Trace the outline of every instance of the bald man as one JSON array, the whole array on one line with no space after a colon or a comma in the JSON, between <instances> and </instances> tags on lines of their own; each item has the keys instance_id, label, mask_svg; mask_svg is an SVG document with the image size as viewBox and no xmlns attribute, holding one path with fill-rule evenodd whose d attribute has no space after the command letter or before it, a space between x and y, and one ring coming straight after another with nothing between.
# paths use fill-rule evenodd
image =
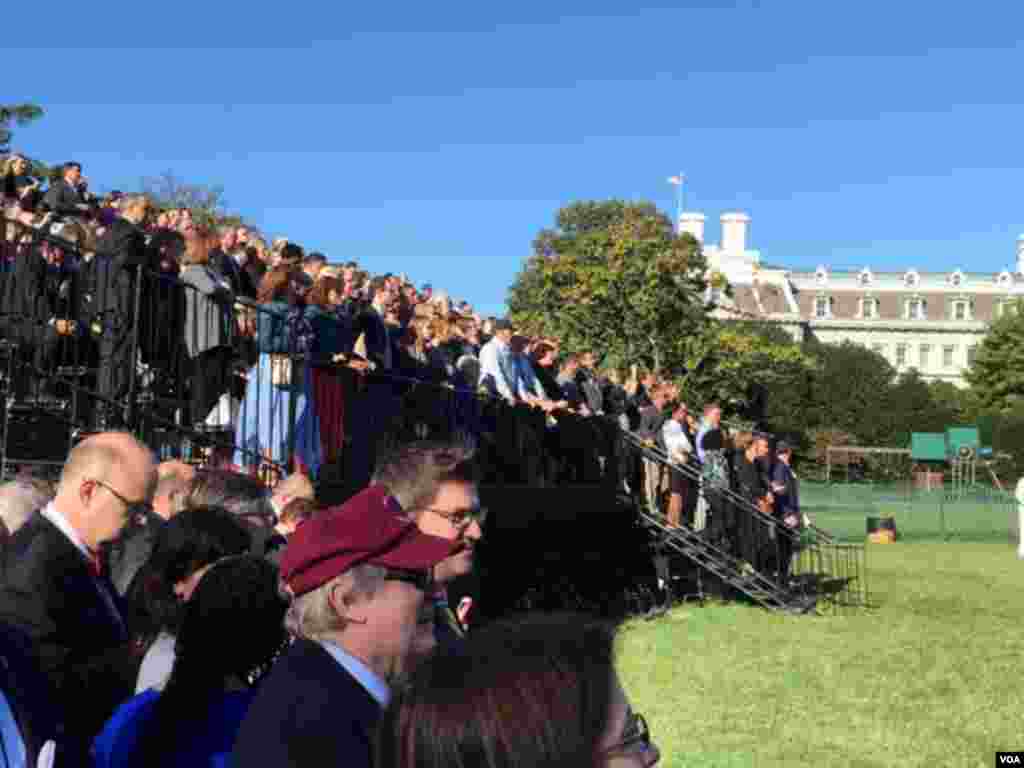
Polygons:
<instances>
[{"instance_id":1,"label":"bald man","mask_svg":"<svg viewBox=\"0 0 1024 768\"><path fill-rule=\"evenodd\" d=\"M150 510L157 476L151 452L130 434L114 432L92 436L71 450L53 500L14 534L0 553L0 622L20 630L32 644L40 668L51 684L58 705L64 706L69 750L87 749L91 738L121 700L132 692L129 670L124 679L110 672L131 663L129 654L112 661L128 645L129 635L119 599L99 560L102 546L116 540L130 522L143 518Z\"/></svg>"}]
</instances>

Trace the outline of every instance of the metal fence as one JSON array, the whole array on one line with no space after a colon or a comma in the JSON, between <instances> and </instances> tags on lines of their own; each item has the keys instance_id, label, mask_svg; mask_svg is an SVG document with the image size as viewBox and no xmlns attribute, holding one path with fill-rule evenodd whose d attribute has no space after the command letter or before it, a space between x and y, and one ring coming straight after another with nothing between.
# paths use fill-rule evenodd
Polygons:
<instances>
[{"instance_id":1,"label":"metal fence","mask_svg":"<svg viewBox=\"0 0 1024 768\"><path fill-rule=\"evenodd\" d=\"M1014 542L1017 538L1017 505L1013 495L992 486L978 484L953 494L946 488L926 490L916 488L909 482L884 484L862 483L824 483L802 482L800 489L802 507L817 525L843 541L864 541L870 519L893 518L898 538L905 540L939 541Z\"/></svg>"}]
</instances>

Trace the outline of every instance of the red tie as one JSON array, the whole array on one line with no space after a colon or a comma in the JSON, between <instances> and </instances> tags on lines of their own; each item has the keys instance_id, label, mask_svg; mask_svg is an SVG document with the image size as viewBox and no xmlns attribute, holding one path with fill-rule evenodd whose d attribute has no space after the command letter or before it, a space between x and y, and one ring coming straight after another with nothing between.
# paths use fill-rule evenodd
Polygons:
<instances>
[{"instance_id":1,"label":"red tie","mask_svg":"<svg viewBox=\"0 0 1024 768\"><path fill-rule=\"evenodd\" d=\"M90 551L89 555L90 559L89 563L90 571L94 577L99 578L102 573L102 561L99 553Z\"/></svg>"}]
</instances>

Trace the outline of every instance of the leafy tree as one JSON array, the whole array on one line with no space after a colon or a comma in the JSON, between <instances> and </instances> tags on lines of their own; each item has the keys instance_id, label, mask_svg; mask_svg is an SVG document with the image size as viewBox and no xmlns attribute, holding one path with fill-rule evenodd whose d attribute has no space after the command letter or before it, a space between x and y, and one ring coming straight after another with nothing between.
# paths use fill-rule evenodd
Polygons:
<instances>
[{"instance_id":1,"label":"leafy tree","mask_svg":"<svg viewBox=\"0 0 1024 768\"><path fill-rule=\"evenodd\" d=\"M36 105L24 103L25 104L0 104L0 151L7 151L9 147L13 134L10 126L15 125L22 126L43 116L43 109Z\"/></svg>"},{"instance_id":2,"label":"leafy tree","mask_svg":"<svg viewBox=\"0 0 1024 768\"><path fill-rule=\"evenodd\" d=\"M800 411L801 400L806 397L815 363L786 335L769 340L765 336L773 336L771 331L756 325L713 323L703 333L688 342L686 364L681 383L686 396L694 399L691 407L713 401L720 402L725 410L760 426L789 434L802 431L807 426L791 418Z\"/></svg>"},{"instance_id":3,"label":"leafy tree","mask_svg":"<svg viewBox=\"0 0 1024 768\"><path fill-rule=\"evenodd\" d=\"M806 405L808 422L823 429L837 430L855 435L860 443L870 445L882 445L891 434L892 426L882 415L888 392L895 378L895 369L878 353L848 341L837 345L812 342L807 345L808 352L817 360L818 368L815 378L813 395Z\"/></svg>"},{"instance_id":4,"label":"leafy tree","mask_svg":"<svg viewBox=\"0 0 1024 768\"><path fill-rule=\"evenodd\" d=\"M206 227L243 224L242 217L228 212L223 187L188 183L179 178L172 171L167 171L158 176L144 178L141 183L142 192L148 196L161 208L187 208L192 211L193 219L200 225Z\"/></svg>"},{"instance_id":5,"label":"leafy tree","mask_svg":"<svg viewBox=\"0 0 1024 768\"><path fill-rule=\"evenodd\" d=\"M1018 301L1013 311L1007 312L993 324L978 349L974 363L966 373L965 377L971 386L979 408L1003 412L1014 409L1018 403L1024 402L1024 302Z\"/></svg>"},{"instance_id":6,"label":"leafy tree","mask_svg":"<svg viewBox=\"0 0 1024 768\"><path fill-rule=\"evenodd\" d=\"M701 333L707 321L704 300L706 264L698 242L688 235L676 237L669 220L651 204L612 200L575 203L558 211L555 228L543 230L534 241L534 250L510 289L508 304L512 320L527 332L557 336L568 350L601 350L611 365L639 364L664 372L678 371L685 357L687 339Z\"/></svg>"},{"instance_id":7,"label":"leafy tree","mask_svg":"<svg viewBox=\"0 0 1024 768\"><path fill-rule=\"evenodd\" d=\"M916 369L912 369L899 377L886 394L881 416L887 428L880 439L883 443L899 447L909 447L912 432L944 432L946 428L956 423L956 416L942 404L937 403L928 384L923 380Z\"/></svg>"}]
</instances>

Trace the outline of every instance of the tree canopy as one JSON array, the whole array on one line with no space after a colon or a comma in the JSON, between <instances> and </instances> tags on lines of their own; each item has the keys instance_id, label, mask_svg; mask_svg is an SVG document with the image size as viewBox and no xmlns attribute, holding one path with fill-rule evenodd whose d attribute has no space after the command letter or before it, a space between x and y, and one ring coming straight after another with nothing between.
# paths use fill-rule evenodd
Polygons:
<instances>
[{"instance_id":1,"label":"tree canopy","mask_svg":"<svg viewBox=\"0 0 1024 768\"><path fill-rule=\"evenodd\" d=\"M0 104L0 151L8 151L13 136L12 125L22 126L43 116L43 108L33 104L24 103L22 104Z\"/></svg>"},{"instance_id":2,"label":"tree canopy","mask_svg":"<svg viewBox=\"0 0 1024 768\"><path fill-rule=\"evenodd\" d=\"M192 212L193 218L200 226L211 227L222 225L235 225L243 223L242 218L228 211L223 187L185 182L171 171L166 171L158 176L142 178L141 191L152 199L160 208L187 208Z\"/></svg>"},{"instance_id":3,"label":"tree canopy","mask_svg":"<svg viewBox=\"0 0 1024 768\"><path fill-rule=\"evenodd\" d=\"M510 314L516 325L532 333L557 336L568 349L601 351L615 366L635 363L668 373L680 368L685 358L687 340L703 332L707 320L704 303L706 264L698 242L688 235L675 236L670 220L650 203L615 200L578 202L563 208L556 215L554 228L542 230L534 241L533 251L509 291Z\"/></svg>"},{"instance_id":4,"label":"tree canopy","mask_svg":"<svg viewBox=\"0 0 1024 768\"><path fill-rule=\"evenodd\" d=\"M1024 310L1024 302L1018 301L993 324L979 347L973 364L967 372L966 377L981 408L996 411L1008 411L1024 400Z\"/></svg>"}]
</instances>

